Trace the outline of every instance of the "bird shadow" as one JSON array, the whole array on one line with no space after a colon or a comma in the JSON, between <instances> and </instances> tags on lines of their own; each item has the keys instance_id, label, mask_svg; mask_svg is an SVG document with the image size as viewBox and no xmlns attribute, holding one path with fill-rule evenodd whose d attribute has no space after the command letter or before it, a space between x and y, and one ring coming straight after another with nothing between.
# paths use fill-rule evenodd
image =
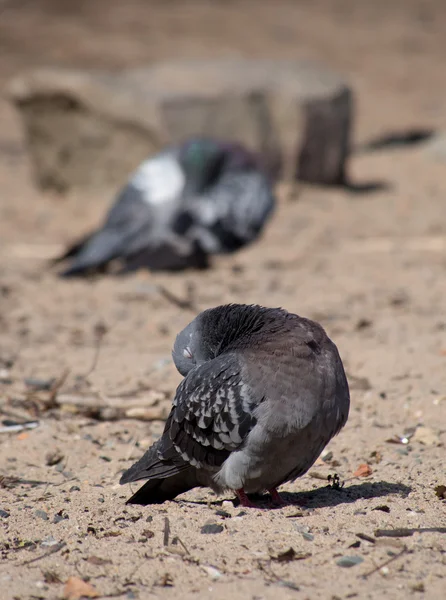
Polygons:
<instances>
[{"instance_id":1,"label":"bird shadow","mask_svg":"<svg viewBox=\"0 0 446 600\"><path fill-rule=\"evenodd\" d=\"M352 154L356 155L391 150L395 150L401 148L407 148L424 143L431 139L436 133L434 129L421 127L398 131L390 131L369 140L352 148ZM346 180L341 182L340 187L351 194L362 195L383 191L389 191L393 189L394 185L387 181L382 180L361 182L357 183L350 181L346 177Z\"/></svg>"},{"instance_id":2,"label":"bird shadow","mask_svg":"<svg viewBox=\"0 0 446 600\"><path fill-rule=\"evenodd\" d=\"M354 153L366 153L390 149L398 149L398 148L414 146L425 142L432 138L436 133L435 129L419 127L420 128L411 128L406 130L396 131L390 131L380 135L354 147L353 150Z\"/></svg>"},{"instance_id":3,"label":"bird shadow","mask_svg":"<svg viewBox=\"0 0 446 600\"><path fill-rule=\"evenodd\" d=\"M307 508L320 508L337 506L341 504L348 504L356 502L358 500L370 500L376 498L380 498L396 494L406 497L412 490L412 488L401 483L381 482L367 482L351 485L347 487L340 487L328 485L310 491L300 492L285 492L281 494L282 497L287 504L303 506Z\"/></svg>"},{"instance_id":4,"label":"bird shadow","mask_svg":"<svg viewBox=\"0 0 446 600\"><path fill-rule=\"evenodd\" d=\"M327 485L313 490L301 492L281 492L281 496L284 501L284 506L276 506L272 504L269 495L250 494L249 497L255 503L258 508L266 508L276 510L286 506L294 506L306 509L311 509L337 506L343 504L350 504L360 500L371 500L397 494L406 498L413 488L401 483L381 482L366 482L359 484L355 484L348 487L342 487ZM218 507L222 505L223 500L208 501L202 500L179 500L188 504L209 505ZM239 502L235 505L240 506Z\"/></svg>"},{"instance_id":5,"label":"bird shadow","mask_svg":"<svg viewBox=\"0 0 446 600\"><path fill-rule=\"evenodd\" d=\"M357 195L364 195L378 192L383 191L390 191L394 186L388 181L381 180L379 181L367 181L359 183L355 183L350 181L345 181L341 186L343 190L349 193Z\"/></svg>"}]
</instances>

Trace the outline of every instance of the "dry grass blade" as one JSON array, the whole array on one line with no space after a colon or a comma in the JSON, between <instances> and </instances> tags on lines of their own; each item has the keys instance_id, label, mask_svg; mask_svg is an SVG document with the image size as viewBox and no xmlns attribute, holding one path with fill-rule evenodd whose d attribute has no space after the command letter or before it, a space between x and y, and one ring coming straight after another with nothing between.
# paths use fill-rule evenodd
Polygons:
<instances>
[{"instance_id":1,"label":"dry grass blade","mask_svg":"<svg viewBox=\"0 0 446 600\"><path fill-rule=\"evenodd\" d=\"M57 544L52 548L43 554L39 556L29 560L22 563L21 562L21 566L24 566L29 565L49 556L60 551L60 550L66 546L66 542L59 542L61 543Z\"/></svg>"},{"instance_id":2,"label":"dry grass blade","mask_svg":"<svg viewBox=\"0 0 446 600\"><path fill-rule=\"evenodd\" d=\"M407 552L407 548L405 545L404 547L401 551L401 552L393 556L370 571L360 576L361 577L365 579L371 575L377 572L384 567L385 567L402 556L404 554Z\"/></svg>"}]
</instances>

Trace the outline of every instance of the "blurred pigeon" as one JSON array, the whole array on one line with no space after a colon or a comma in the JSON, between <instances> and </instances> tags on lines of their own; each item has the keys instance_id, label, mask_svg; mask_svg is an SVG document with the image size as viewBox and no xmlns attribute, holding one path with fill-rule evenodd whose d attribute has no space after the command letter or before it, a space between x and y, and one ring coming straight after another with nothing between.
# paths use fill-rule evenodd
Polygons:
<instances>
[{"instance_id":1,"label":"blurred pigeon","mask_svg":"<svg viewBox=\"0 0 446 600\"><path fill-rule=\"evenodd\" d=\"M258 164L257 157L239 144L227 143L205 138L194 138L179 146L173 146L143 162L133 174L110 210L102 227L76 243L54 262L72 259L72 263L61 275L66 276L82 275L90 271L104 270L113 259L120 259L122 265L121 272L130 271L143 267L153 270L177 270L189 267L203 268L208 266L208 255L233 252L256 239L260 234L274 207L274 197L269 180Z\"/></svg>"},{"instance_id":2,"label":"blurred pigeon","mask_svg":"<svg viewBox=\"0 0 446 600\"><path fill-rule=\"evenodd\" d=\"M277 487L302 475L311 467L332 437L337 434L347 421L350 401L348 384L337 348L319 324L278 308L231 304L203 311L177 336L172 354L177 369L184 377L177 390L162 437L121 477L120 484L149 479L127 502L135 504L161 503L195 487L210 487L217 493L227 489L234 490L243 506L253 506L246 494L269 491L275 504L281 502Z\"/></svg>"}]
</instances>

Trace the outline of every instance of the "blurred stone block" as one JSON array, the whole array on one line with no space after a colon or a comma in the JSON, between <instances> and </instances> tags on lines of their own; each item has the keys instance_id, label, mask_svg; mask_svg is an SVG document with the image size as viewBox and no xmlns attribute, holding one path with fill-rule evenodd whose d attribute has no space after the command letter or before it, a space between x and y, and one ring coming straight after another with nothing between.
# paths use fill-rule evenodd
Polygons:
<instances>
[{"instance_id":1,"label":"blurred stone block","mask_svg":"<svg viewBox=\"0 0 446 600\"><path fill-rule=\"evenodd\" d=\"M116 73L51 69L40 69L16 78L11 82L9 92L22 117L36 179L40 187L63 191L73 188L95 188L122 184L133 169L148 155L159 150L167 143L175 143L193 135L205 135L236 140L259 152L269 170L289 180L295 179L322 184L339 184L345 181L353 107L352 91L338 75L316 65L302 62L238 59L167 62Z\"/></svg>"}]
</instances>

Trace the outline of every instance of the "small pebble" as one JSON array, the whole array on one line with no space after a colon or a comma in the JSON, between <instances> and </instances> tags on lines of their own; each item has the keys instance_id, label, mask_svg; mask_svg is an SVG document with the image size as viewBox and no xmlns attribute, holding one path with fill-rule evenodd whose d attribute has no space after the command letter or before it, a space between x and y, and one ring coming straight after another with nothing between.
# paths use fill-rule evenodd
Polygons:
<instances>
[{"instance_id":1,"label":"small pebble","mask_svg":"<svg viewBox=\"0 0 446 600\"><path fill-rule=\"evenodd\" d=\"M53 519L53 523L56 524L64 520L65 520L64 517L58 514L56 514Z\"/></svg>"},{"instance_id":2,"label":"small pebble","mask_svg":"<svg viewBox=\"0 0 446 600\"><path fill-rule=\"evenodd\" d=\"M215 513L216 515L224 518L230 518L232 515L226 511L219 509L215 511Z\"/></svg>"},{"instance_id":3,"label":"small pebble","mask_svg":"<svg viewBox=\"0 0 446 600\"><path fill-rule=\"evenodd\" d=\"M53 466L59 464L64 458L64 456L61 451L57 449L58 450L48 452L45 457L45 461L47 466Z\"/></svg>"},{"instance_id":4,"label":"small pebble","mask_svg":"<svg viewBox=\"0 0 446 600\"><path fill-rule=\"evenodd\" d=\"M42 541L40 545L43 547L51 547L59 543L57 541L53 536L46 536Z\"/></svg>"},{"instance_id":5,"label":"small pebble","mask_svg":"<svg viewBox=\"0 0 446 600\"><path fill-rule=\"evenodd\" d=\"M8 511L1 509L0 510L0 517L3 518L9 518L10 514Z\"/></svg>"},{"instance_id":6,"label":"small pebble","mask_svg":"<svg viewBox=\"0 0 446 600\"><path fill-rule=\"evenodd\" d=\"M74 485L70 487L69 492L80 491L80 487L75 485Z\"/></svg>"},{"instance_id":7,"label":"small pebble","mask_svg":"<svg viewBox=\"0 0 446 600\"><path fill-rule=\"evenodd\" d=\"M47 513L45 511L38 509L39 510L35 510L34 515L37 517L41 518L41 519L46 521L49 520Z\"/></svg>"},{"instance_id":8,"label":"small pebble","mask_svg":"<svg viewBox=\"0 0 446 600\"><path fill-rule=\"evenodd\" d=\"M224 529L222 525L213 523L212 524L208 524L204 525L201 529L201 533L204 534L214 534L221 533Z\"/></svg>"},{"instance_id":9,"label":"small pebble","mask_svg":"<svg viewBox=\"0 0 446 600\"><path fill-rule=\"evenodd\" d=\"M359 556L345 556L336 561L337 565L341 567L349 568L357 565L363 562L363 558Z\"/></svg>"},{"instance_id":10,"label":"small pebble","mask_svg":"<svg viewBox=\"0 0 446 600\"><path fill-rule=\"evenodd\" d=\"M308 541L313 541L314 539L314 535L310 534L312 533L303 532L302 535L303 538Z\"/></svg>"}]
</instances>

